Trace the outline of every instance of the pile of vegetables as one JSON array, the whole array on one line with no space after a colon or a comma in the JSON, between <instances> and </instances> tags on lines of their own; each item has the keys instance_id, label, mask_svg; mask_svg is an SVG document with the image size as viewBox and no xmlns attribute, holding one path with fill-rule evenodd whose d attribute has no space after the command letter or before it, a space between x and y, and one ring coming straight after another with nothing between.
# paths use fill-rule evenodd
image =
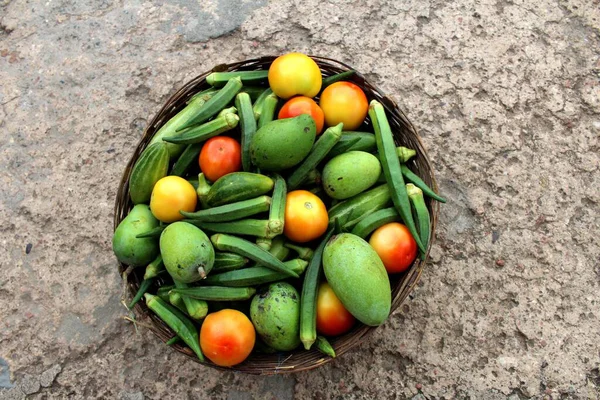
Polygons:
<instances>
[{"instance_id":1,"label":"pile of vegetables","mask_svg":"<svg viewBox=\"0 0 600 400\"><path fill-rule=\"evenodd\" d=\"M350 81L354 70L324 78L314 60L301 53L289 53L274 60L268 70L211 73L205 80L211 87L190 97L187 105L158 130L132 169L128 187L133 206L114 232L113 250L119 261L132 268L145 268L144 279L129 308L141 300L176 333L168 345L182 340L203 362L205 357L218 366L232 366L242 362L253 352L293 351L301 345L307 350L313 347L334 358L335 352L327 339L346 333L359 323L377 327L388 318L391 306L390 274L404 273L418 257L424 257L430 237L430 216L423 195L444 202L405 163L417 154L414 150L396 146L384 107L376 100L369 101L361 88Z\"/></svg>"}]
</instances>

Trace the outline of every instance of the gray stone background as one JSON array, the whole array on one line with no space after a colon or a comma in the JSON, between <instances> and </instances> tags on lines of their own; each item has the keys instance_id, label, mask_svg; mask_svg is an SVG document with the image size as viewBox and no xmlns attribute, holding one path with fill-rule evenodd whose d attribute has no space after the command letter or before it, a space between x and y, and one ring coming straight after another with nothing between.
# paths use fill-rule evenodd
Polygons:
<instances>
[{"instance_id":1,"label":"gray stone background","mask_svg":"<svg viewBox=\"0 0 600 400\"><path fill-rule=\"evenodd\" d=\"M600 8L599 0L364 0L202 1L0 0L0 266L0 398L243 399L596 399L600 397L600 246L599 242ZM119 178L148 121L177 88L216 64L293 50L335 58L355 66L395 99L419 130L434 165L441 189L450 201L443 206L432 258L412 296L370 339L346 355L317 370L285 376L255 377L203 368L168 349L147 331L134 332L119 301L120 281L111 247L113 205Z\"/></svg>"}]
</instances>

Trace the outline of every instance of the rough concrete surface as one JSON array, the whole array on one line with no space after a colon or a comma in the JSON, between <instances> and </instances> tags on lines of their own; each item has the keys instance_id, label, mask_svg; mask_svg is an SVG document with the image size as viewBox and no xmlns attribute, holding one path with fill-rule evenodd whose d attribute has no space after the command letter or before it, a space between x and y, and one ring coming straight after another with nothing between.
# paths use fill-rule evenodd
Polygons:
<instances>
[{"instance_id":1,"label":"rough concrete surface","mask_svg":"<svg viewBox=\"0 0 600 400\"><path fill-rule=\"evenodd\" d=\"M253 2L248 0L171 1L51 0L44 1L0 0L0 241L0 398L235 399L600 399L600 180L599 165L600 107L600 2L596 0L361 0L294 0ZM120 280L111 247L113 205L120 176L147 123L171 94L190 79L217 64L294 50L331 57L351 64L396 99L420 132L448 201L442 208L432 259L413 294L368 341L330 364L312 371L283 376L255 377L203 368L166 347L147 331L134 332L119 301Z\"/></svg>"}]
</instances>

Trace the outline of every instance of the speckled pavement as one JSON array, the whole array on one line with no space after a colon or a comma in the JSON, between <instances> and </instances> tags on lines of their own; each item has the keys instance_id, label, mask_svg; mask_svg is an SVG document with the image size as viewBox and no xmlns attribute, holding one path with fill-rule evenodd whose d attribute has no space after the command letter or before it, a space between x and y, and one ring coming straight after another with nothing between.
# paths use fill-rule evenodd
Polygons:
<instances>
[{"instance_id":1,"label":"speckled pavement","mask_svg":"<svg viewBox=\"0 0 600 400\"><path fill-rule=\"evenodd\" d=\"M600 222L600 2L596 0L465 0L261 1L227 0L132 1L0 0L0 271L0 398L5 399L343 399L600 399ZM146 125L168 97L190 79L217 64L294 50L334 58L354 66L398 102L420 133L435 168L441 191L450 201L442 207L432 258L412 296L366 342L333 362L313 371L278 376L256 377L204 368L168 348L143 328L137 333L126 320L119 299L121 284L111 246L113 206L120 176Z\"/></svg>"}]
</instances>

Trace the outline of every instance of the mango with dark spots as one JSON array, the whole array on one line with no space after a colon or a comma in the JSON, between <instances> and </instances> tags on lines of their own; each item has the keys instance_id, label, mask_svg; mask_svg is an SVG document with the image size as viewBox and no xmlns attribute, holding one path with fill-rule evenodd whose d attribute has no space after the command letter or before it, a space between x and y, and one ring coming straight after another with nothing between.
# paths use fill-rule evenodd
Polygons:
<instances>
[{"instance_id":1,"label":"mango with dark spots","mask_svg":"<svg viewBox=\"0 0 600 400\"><path fill-rule=\"evenodd\" d=\"M205 277L213 267L215 255L214 249L210 240L204 232L199 228L186 222L180 221L171 224L165 228L160 237L160 249L165 267L168 272L174 280L185 283L190 283L195 282Z\"/></svg>"},{"instance_id":2,"label":"mango with dark spots","mask_svg":"<svg viewBox=\"0 0 600 400\"><path fill-rule=\"evenodd\" d=\"M300 305L300 297L296 289L288 283L284 282L277 282L261 288L253 298L250 307L250 317L257 333L264 343L275 350L284 351L291 351L300 345L299 331Z\"/></svg>"},{"instance_id":3,"label":"mango with dark spots","mask_svg":"<svg viewBox=\"0 0 600 400\"><path fill-rule=\"evenodd\" d=\"M361 151L349 151L333 158L323 167L322 180L324 189L328 195L332 198L340 200L346 199L356 195L366 190L376 183L381 173L381 165L377 157L369 153Z\"/></svg>"},{"instance_id":4,"label":"mango with dark spots","mask_svg":"<svg viewBox=\"0 0 600 400\"><path fill-rule=\"evenodd\" d=\"M316 125L312 117L306 114L302 114L296 117L281 119L272 121L261 127L255 134L250 145L250 152L251 160L254 165L262 170L269 171L279 171L290 168L298 164L308 155L315 141L316 135Z\"/></svg>"}]
</instances>

